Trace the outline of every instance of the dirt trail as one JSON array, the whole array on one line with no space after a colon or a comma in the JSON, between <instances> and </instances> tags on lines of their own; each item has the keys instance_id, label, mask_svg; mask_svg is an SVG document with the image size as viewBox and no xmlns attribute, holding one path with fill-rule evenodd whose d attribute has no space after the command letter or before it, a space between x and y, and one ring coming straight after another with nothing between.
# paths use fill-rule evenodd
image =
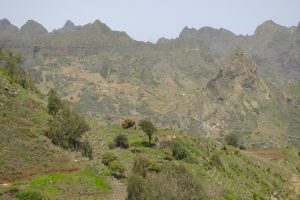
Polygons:
<instances>
[{"instance_id":1,"label":"dirt trail","mask_svg":"<svg viewBox=\"0 0 300 200\"><path fill-rule=\"evenodd\" d=\"M125 184L123 183L122 183L116 179L112 179L110 182L113 191L109 199L112 200L125 200L127 196L127 188Z\"/></svg>"}]
</instances>

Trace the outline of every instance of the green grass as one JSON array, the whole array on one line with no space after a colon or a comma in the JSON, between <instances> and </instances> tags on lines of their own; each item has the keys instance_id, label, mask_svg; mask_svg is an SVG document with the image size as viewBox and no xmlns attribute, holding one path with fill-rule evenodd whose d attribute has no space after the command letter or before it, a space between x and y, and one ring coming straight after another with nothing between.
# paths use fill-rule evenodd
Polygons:
<instances>
[{"instance_id":1,"label":"green grass","mask_svg":"<svg viewBox=\"0 0 300 200\"><path fill-rule=\"evenodd\" d=\"M87 167L79 171L73 172L69 172L49 173L41 175L34 176L29 182L19 182L15 184L23 184L27 185L24 189L24 191L37 191L42 194L44 199L106 199L111 189L110 185L106 181L103 177L99 176L95 170L91 168Z\"/></svg>"}]
</instances>

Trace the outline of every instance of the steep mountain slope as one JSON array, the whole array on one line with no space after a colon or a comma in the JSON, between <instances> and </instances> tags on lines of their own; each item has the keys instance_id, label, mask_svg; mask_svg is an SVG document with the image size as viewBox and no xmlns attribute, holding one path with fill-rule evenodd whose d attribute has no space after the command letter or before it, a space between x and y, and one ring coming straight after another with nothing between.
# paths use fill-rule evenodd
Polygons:
<instances>
[{"instance_id":1,"label":"steep mountain slope","mask_svg":"<svg viewBox=\"0 0 300 200\"><path fill-rule=\"evenodd\" d=\"M289 101L284 92L280 91L267 81L262 79L257 73L256 65L243 50L237 49L223 61L221 68L215 78L209 81L206 87L199 93L200 101L196 99L194 105L190 106L195 108L195 114L200 113L198 116L199 124L202 122L202 128L211 136L216 138L229 133L237 133L243 136L245 141L249 142L252 141L252 145L271 145L278 146L287 144L289 135L296 134L287 127L297 126L297 123L291 121L295 120L298 121L299 117L290 115L294 112L300 112L297 104L292 105Z\"/></svg>"},{"instance_id":2,"label":"steep mountain slope","mask_svg":"<svg viewBox=\"0 0 300 200\"><path fill-rule=\"evenodd\" d=\"M44 93L54 86L63 98L72 102L77 110L91 117L98 117L103 124L115 123L125 116L142 117L150 117L161 127L169 127L191 131L213 137L222 137L230 133L235 132L243 136L248 142L247 146L256 145L267 146L278 145L282 146L295 141L297 136L299 117L298 113L299 102L294 100L291 104L290 99L295 99L294 94L286 94L285 88L277 83L292 79L299 79L298 61L299 37L299 26L287 28L268 21L259 26L253 36L236 36L231 32L224 29L216 29L205 27L198 30L185 27L178 38L172 40L162 39L156 44L133 41L125 32L113 31L97 19L94 23L76 27L72 22L68 21L62 29L47 33L38 23L30 21L20 29L25 30L26 26L32 26L33 33L28 37L20 30L6 37L0 35L0 46L9 47L24 53L24 65L38 83L39 87ZM244 47L249 55L243 53L227 57L238 46ZM4 32L10 24L6 20L2 20L0 32Z\"/></svg>"}]
</instances>

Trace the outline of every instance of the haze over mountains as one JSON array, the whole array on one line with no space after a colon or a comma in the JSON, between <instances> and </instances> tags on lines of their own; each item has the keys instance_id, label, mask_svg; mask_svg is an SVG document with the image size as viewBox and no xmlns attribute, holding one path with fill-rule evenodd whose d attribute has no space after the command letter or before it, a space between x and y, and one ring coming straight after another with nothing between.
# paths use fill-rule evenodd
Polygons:
<instances>
[{"instance_id":1,"label":"haze over mountains","mask_svg":"<svg viewBox=\"0 0 300 200\"><path fill-rule=\"evenodd\" d=\"M56 88L65 99L72 102L79 111L94 117L98 117L101 122L110 123L118 121L124 116L149 117L162 127L173 127L183 130L187 130L214 137L222 137L231 131L235 131L244 136L246 141L247 145L284 145L289 142L294 142L287 138L297 137L297 125L300 121L299 110L299 96L298 92L300 72L300 22L297 26L285 27L277 24L272 21L267 21L258 26L253 35L248 36L236 35L228 30L205 27L198 29L185 27L176 39L159 39L156 44L135 41L124 32L113 31L99 20L83 26L77 26L68 20L62 28L49 32L40 24L31 19L19 29L4 18L0 23L0 48L10 48L24 55L24 65L36 80L40 89L45 93L52 87ZM290 82L288 85L277 84Z\"/></svg>"}]
</instances>

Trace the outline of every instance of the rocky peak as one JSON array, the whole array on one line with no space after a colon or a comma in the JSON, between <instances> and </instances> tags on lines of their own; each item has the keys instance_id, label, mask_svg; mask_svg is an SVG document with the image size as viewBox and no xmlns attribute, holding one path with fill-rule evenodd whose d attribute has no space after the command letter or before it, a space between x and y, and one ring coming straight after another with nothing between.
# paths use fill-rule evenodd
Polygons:
<instances>
[{"instance_id":1,"label":"rocky peak","mask_svg":"<svg viewBox=\"0 0 300 200\"><path fill-rule=\"evenodd\" d=\"M162 37L158 39L156 43L157 44L165 44L170 42L171 40L164 37Z\"/></svg>"},{"instance_id":2,"label":"rocky peak","mask_svg":"<svg viewBox=\"0 0 300 200\"><path fill-rule=\"evenodd\" d=\"M275 23L274 21L270 20L267 21L258 26L255 31L254 34L255 37L264 37L265 35L269 35L275 33L279 31L283 31L287 29L288 29L288 28Z\"/></svg>"},{"instance_id":3,"label":"rocky peak","mask_svg":"<svg viewBox=\"0 0 300 200\"><path fill-rule=\"evenodd\" d=\"M74 31L77 27L75 25L72 21L68 20L67 20L63 27L63 28L57 30L54 32L61 32L65 33Z\"/></svg>"},{"instance_id":4,"label":"rocky peak","mask_svg":"<svg viewBox=\"0 0 300 200\"><path fill-rule=\"evenodd\" d=\"M256 66L255 64L243 48L237 48L225 59L222 66L226 74L230 74L234 73L238 75L243 75L247 74L256 75Z\"/></svg>"},{"instance_id":5,"label":"rocky peak","mask_svg":"<svg viewBox=\"0 0 300 200\"><path fill-rule=\"evenodd\" d=\"M186 25L181 32L179 36L179 38L186 38L191 39L196 38L198 33L196 29L194 28L188 28Z\"/></svg>"},{"instance_id":6,"label":"rocky peak","mask_svg":"<svg viewBox=\"0 0 300 200\"><path fill-rule=\"evenodd\" d=\"M6 28L11 25L11 24L8 19L4 18L1 20L0 21L0 27L2 28Z\"/></svg>"},{"instance_id":7,"label":"rocky peak","mask_svg":"<svg viewBox=\"0 0 300 200\"><path fill-rule=\"evenodd\" d=\"M9 20L4 18L5 19L0 20L0 32L8 31L9 32L14 31L18 31L18 28L10 23Z\"/></svg>"},{"instance_id":8,"label":"rocky peak","mask_svg":"<svg viewBox=\"0 0 300 200\"><path fill-rule=\"evenodd\" d=\"M64 26L65 27L74 27L75 26L73 22L69 20L67 20Z\"/></svg>"},{"instance_id":9,"label":"rocky peak","mask_svg":"<svg viewBox=\"0 0 300 200\"><path fill-rule=\"evenodd\" d=\"M210 89L217 89L219 93L229 94L233 91L240 92L242 88L245 89L255 89L255 84L257 77L257 68L255 64L245 51L241 48L237 48L227 57L226 57L222 63L217 76L208 83L207 86Z\"/></svg>"},{"instance_id":10,"label":"rocky peak","mask_svg":"<svg viewBox=\"0 0 300 200\"><path fill-rule=\"evenodd\" d=\"M98 19L96 20L92 23L92 27L104 30L111 31L111 30L107 25L103 23Z\"/></svg>"},{"instance_id":11,"label":"rocky peak","mask_svg":"<svg viewBox=\"0 0 300 200\"><path fill-rule=\"evenodd\" d=\"M21 28L20 30L22 34L24 34L30 36L44 35L48 33L48 32L42 25L37 22L33 20L28 20Z\"/></svg>"}]
</instances>

